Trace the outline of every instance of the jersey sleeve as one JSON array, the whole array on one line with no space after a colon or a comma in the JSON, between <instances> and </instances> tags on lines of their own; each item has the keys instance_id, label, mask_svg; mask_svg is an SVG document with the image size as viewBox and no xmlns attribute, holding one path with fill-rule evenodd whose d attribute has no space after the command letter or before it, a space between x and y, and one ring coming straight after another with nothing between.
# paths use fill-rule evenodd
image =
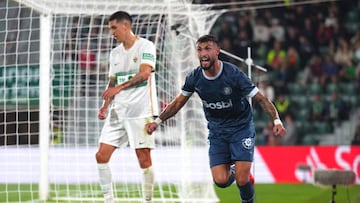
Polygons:
<instances>
[{"instance_id":1,"label":"jersey sleeve","mask_svg":"<svg viewBox=\"0 0 360 203\"><path fill-rule=\"evenodd\" d=\"M142 47L140 59L140 64L147 64L154 68L155 70L156 54L156 50L155 46L151 41L147 41L147 43L144 43L144 45Z\"/></svg>"},{"instance_id":2,"label":"jersey sleeve","mask_svg":"<svg viewBox=\"0 0 360 203\"><path fill-rule=\"evenodd\" d=\"M242 96L250 97L250 98L256 95L256 94L259 90L250 79L244 72L240 71L239 74L241 79L239 81L238 79L239 85L244 93L244 95Z\"/></svg>"},{"instance_id":3,"label":"jersey sleeve","mask_svg":"<svg viewBox=\"0 0 360 203\"><path fill-rule=\"evenodd\" d=\"M109 57L109 69L108 76L109 78L113 77L113 78L115 77L114 68L114 64L113 60L114 62L113 55L113 51L111 51Z\"/></svg>"},{"instance_id":4,"label":"jersey sleeve","mask_svg":"<svg viewBox=\"0 0 360 203\"><path fill-rule=\"evenodd\" d=\"M184 84L182 88L182 89L181 93L185 96L187 96L187 97L192 95L195 90L194 82L195 80L194 71L190 73L186 76Z\"/></svg>"}]
</instances>

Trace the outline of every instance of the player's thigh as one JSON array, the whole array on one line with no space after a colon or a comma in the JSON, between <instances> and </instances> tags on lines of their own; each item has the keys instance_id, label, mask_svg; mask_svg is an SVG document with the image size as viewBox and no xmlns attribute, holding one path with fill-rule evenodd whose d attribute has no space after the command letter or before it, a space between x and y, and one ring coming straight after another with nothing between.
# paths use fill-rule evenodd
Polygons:
<instances>
[{"instance_id":1,"label":"player's thigh","mask_svg":"<svg viewBox=\"0 0 360 203\"><path fill-rule=\"evenodd\" d=\"M133 148L137 149L144 148L151 148L149 149L155 148L155 134L149 135L145 129L145 124L146 124L152 121L152 118L138 118L134 119L127 119L124 124L125 124L125 128L128 135L130 147Z\"/></svg>"},{"instance_id":2,"label":"player's thigh","mask_svg":"<svg viewBox=\"0 0 360 203\"><path fill-rule=\"evenodd\" d=\"M213 168L213 167L218 165L225 164L229 165L232 164L231 155L230 151L229 144L225 139L210 135L209 138L209 157L210 167Z\"/></svg>"},{"instance_id":3,"label":"player's thigh","mask_svg":"<svg viewBox=\"0 0 360 203\"><path fill-rule=\"evenodd\" d=\"M128 138L126 130L124 124L124 120L120 119L114 119L110 114L105 121L104 126L103 126L99 140L99 143L102 143L116 147L120 147L125 146L128 144Z\"/></svg>"},{"instance_id":4,"label":"player's thigh","mask_svg":"<svg viewBox=\"0 0 360 203\"><path fill-rule=\"evenodd\" d=\"M243 129L236 132L232 135L231 144L230 142L231 159L234 161L239 161L252 162L254 157L255 137L255 130L253 126L248 127L250 128Z\"/></svg>"}]
</instances>

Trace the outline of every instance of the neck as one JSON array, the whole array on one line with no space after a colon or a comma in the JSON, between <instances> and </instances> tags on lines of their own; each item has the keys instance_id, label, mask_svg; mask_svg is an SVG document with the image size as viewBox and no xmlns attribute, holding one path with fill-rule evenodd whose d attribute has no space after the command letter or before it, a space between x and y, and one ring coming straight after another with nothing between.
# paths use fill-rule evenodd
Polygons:
<instances>
[{"instance_id":1,"label":"neck","mask_svg":"<svg viewBox=\"0 0 360 203\"><path fill-rule=\"evenodd\" d=\"M206 70L203 72L207 75L205 76L212 77L213 77L217 75L220 70L220 62L221 61L217 60L213 63L215 64L207 70Z\"/></svg>"},{"instance_id":2,"label":"neck","mask_svg":"<svg viewBox=\"0 0 360 203\"><path fill-rule=\"evenodd\" d=\"M136 34L135 36L131 31L129 34L129 36L127 40L123 42L123 45L126 50L131 48L135 42L137 38Z\"/></svg>"}]
</instances>

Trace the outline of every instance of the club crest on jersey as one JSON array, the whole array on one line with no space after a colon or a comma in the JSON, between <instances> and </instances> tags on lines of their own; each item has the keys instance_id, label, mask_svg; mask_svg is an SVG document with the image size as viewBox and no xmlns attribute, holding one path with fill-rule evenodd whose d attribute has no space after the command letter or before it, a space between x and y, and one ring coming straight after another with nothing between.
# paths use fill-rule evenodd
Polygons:
<instances>
[{"instance_id":1,"label":"club crest on jersey","mask_svg":"<svg viewBox=\"0 0 360 203\"><path fill-rule=\"evenodd\" d=\"M250 138L243 138L242 140L242 144L245 149L251 149L254 145L254 139L249 137Z\"/></svg>"},{"instance_id":2,"label":"club crest on jersey","mask_svg":"<svg viewBox=\"0 0 360 203\"><path fill-rule=\"evenodd\" d=\"M136 63L138 59L137 57L134 57L133 60L134 63Z\"/></svg>"},{"instance_id":3,"label":"club crest on jersey","mask_svg":"<svg viewBox=\"0 0 360 203\"><path fill-rule=\"evenodd\" d=\"M232 88L230 87L225 87L223 90L224 95L230 95L232 92Z\"/></svg>"}]
</instances>

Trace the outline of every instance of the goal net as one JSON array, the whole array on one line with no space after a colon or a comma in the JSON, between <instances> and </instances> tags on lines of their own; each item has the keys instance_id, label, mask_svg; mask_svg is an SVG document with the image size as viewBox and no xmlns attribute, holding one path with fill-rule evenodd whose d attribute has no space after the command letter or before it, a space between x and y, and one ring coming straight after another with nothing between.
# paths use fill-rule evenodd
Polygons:
<instances>
[{"instance_id":1,"label":"goal net","mask_svg":"<svg viewBox=\"0 0 360 203\"><path fill-rule=\"evenodd\" d=\"M101 94L107 84L108 58L110 50L116 45L109 32L107 19L109 15L118 10L125 10L133 16L133 29L136 34L153 41L157 49L156 75L158 91L159 106L162 110L180 91L185 75L198 64L194 40L201 35L208 33L211 27L221 12L210 11L210 6L192 4L190 0L105 0L101 1L89 0L5 0L0 2L0 94L2 98L0 102L0 171L0 202L34 202L47 199L47 202L97 202L102 201L102 195L98 180L95 156L98 138L103 124L97 117L97 112L102 102ZM201 101L194 95L182 110L173 118L162 124L156 135L157 148L152 152L156 186L154 192L155 202L217 202L208 165L207 148L207 129L202 110ZM115 195L118 202L141 202L141 173L134 151L128 148L122 148L115 151L110 162L114 184Z\"/></svg>"}]
</instances>

